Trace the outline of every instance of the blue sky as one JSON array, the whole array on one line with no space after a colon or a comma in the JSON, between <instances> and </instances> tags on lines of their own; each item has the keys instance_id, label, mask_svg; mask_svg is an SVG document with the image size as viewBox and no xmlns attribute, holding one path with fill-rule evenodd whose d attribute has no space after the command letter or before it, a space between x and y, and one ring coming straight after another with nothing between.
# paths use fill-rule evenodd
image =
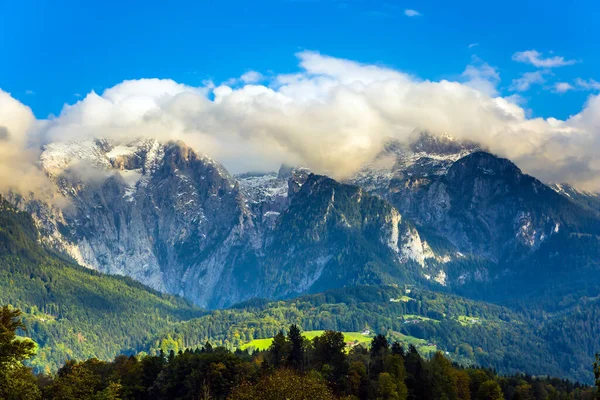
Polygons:
<instances>
[{"instance_id":1,"label":"blue sky","mask_svg":"<svg viewBox=\"0 0 600 400\"><path fill-rule=\"evenodd\" d=\"M593 1L427 1L423 0L378 2L374 1L299 0L293 1L98 1L0 1L0 88L30 107L39 119L59 113L65 103L71 104L92 90L100 93L126 79L149 78L169 78L188 85L199 86L207 79L219 83L250 70L276 74L296 72L299 68L295 53L305 49L365 63L384 65L428 80L458 79L475 56L494 67L500 77L498 92L505 97L518 92L533 116L565 118L580 111L587 97L598 91L591 79L600 80L600 54L596 36L600 5ZM534 49L540 53L539 59L562 57L568 65L557 67L537 66L513 60L515 53ZM528 90L515 90L524 72L534 82ZM562 86L563 93L558 93L555 85L561 82L572 86ZM419 15L408 16L406 10L415 10ZM576 78L586 80L577 86Z\"/></svg>"}]
</instances>

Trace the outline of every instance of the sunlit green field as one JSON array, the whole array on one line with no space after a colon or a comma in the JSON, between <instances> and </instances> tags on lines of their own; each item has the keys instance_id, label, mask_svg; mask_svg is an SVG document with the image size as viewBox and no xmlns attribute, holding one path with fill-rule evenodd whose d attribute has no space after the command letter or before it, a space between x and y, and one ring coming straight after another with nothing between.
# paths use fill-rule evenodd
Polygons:
<instances>
[{"instance_id":1,"label":"sunlit green field","mask_svg":"<svg viewBox=\"0 0 600 400\"><path fill-rule=\"evenodd\" d=\"M459 323L464 326L476 324L483 322L477 317L472 317L464 315L459 315L457 320L458 320Z\"/></svg>"},{"instance_id":2,"label":"sunlit green field","mask_svg":"<svg viewBox=\"0 0 600 400\"><path fill-rule=\"evenodd\" d=\"M342 332L344 336L346 342L370 343L374 335L364 335L360 332ZM264 350L268 349L271 344L273 340L272 338L268 338L264 339L255 339L241 346L242 350L249 348L253 348L257 350ZM326 331L320 330L316 330L314 331L306 331L302 333L304 337L311 340L317 336L321 335Z\"/></svg>"},{"instance_id":3,"label":"sunlit green field","mask_svg":"<svg viewBox=\"0 0 600 400\"><path fill-rule=\"evenodd\" d=\"M412 336L408 336L398 332L394 332L393 336L395 340L397 340L403 345L407 348L411 343L420 353L424 355L437 351L437 347L428 345L428 343L426 340L417 338Z\"/></svg>"},{"instance_id":4,"label":"sunlit green field","mask_svg":"<svg viewBox=\"0 0 600 400\"><path fill-rule=\"evenodd\" d=\"M419 352L425 355L437 351L436 347L431 345L425 340L410 336L405 335L398 332L394 332L393 337L406 347L411 344L416 347ZM370 345L374 335L364 335L360 332L342 332L347 343ZM269 348L273 340L272 338L266 338L262 339L255 339L241 346L241 350L250 349L250 348L261 351ZM302 332L304 337L311 340L317 336L321 335L326 331L320 330Z\"/></svg>"}]
</instances>

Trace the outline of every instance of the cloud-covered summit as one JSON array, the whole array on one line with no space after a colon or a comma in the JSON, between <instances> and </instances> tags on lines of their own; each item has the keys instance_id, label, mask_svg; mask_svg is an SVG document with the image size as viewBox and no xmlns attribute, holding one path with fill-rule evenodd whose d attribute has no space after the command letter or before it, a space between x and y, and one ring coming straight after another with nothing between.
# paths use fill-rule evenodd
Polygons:
<instances>
[{"instance_id":1,"label":"cloud-covered summit","mask_svg":"<svg viewBox=\"0 0 600 400\"><path fill-rule=\"evenodd\" d=\"M0 154L37 147L46 142L78 140L96 137L120 139L136 137L156 137L163 140L178 139L219 160L234 172L275 169L281 163L306 164L316 171L339 177L349 176L380 151L383 141L390 137L408 142L415 130L428 130L478 142L498 154L512 159L525 171L547 181L566 181L586 189L600 190L600 166L596 157L600 149L600 98L591 96L581 112L566 120L533 118L511 98L498 97L495 88L501 80L496 70L476 58L457 81L444 80L436 81L423 80L388 67L365 64L306 51L297 54L301 70L293 74L263 76L257 73L219 85L208 83L202 87L191 87L171 80L145 79L125 81L99 94L91 92L74 104L66 105L58 117L35 121L29 109L2 91L0 98L0 126L6 126L10 135L10 141L0 139ZM8 171L17 164L3 157L0 171ZM11 107L20 111L14 112L4 107Z\"/></svg>"}]
</instances>

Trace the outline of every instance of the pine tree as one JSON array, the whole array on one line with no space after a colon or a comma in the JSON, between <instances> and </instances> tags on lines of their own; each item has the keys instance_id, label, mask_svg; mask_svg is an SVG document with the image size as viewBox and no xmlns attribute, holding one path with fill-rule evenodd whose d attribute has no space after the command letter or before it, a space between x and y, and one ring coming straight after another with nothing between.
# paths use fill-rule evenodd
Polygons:
<instances>
[{"instance_id":1,"label":"pine tree","mask_svg":"<svg viewBox=\"0 0 600 400\"><path fill-rule=\"evenodd\" d=\"M290 326L289 331L287 337L291 347L289 355L287 360L289 366L295 369L303 369L304 363L304 339L298 326L294 324Z\"/></svg>"},{"instance_id":2,"label":"pine tree","mask_svg":"<svg viewBox=\"0 0 600 400\"><path fill-rule=\"evenodd\" d=\"M271 365L277 368L284 365L288 357L289 353L289 348L288 343L283 331L279 331L274 337L271 345L269 348L269 357Z\"/></svg>"},{"instance_id":3,"label":"pine tree","mask_svg":"<svg viewBox=\"0 0 600 400\"><path fill-rule=\"evenodd\" d=\"M41 394L37 386L35 378L30 369L25 367L22 363L22 361L31 357L34 353L35 343L30 340L17 340L16 333L18 329L26 329L20 318L21 312L18 310L12 310L7 306L0 308L0 398L8 400L19 399L27 400L39 398Z\"/></svg>"}]
</instances>

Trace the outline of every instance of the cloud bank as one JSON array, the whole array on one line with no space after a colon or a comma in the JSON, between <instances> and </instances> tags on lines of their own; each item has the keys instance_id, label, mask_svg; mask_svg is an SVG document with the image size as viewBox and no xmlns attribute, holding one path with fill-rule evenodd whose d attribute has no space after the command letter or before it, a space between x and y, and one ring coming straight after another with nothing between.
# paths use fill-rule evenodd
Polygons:
<instances>
[{"instance_id":1,"label":"cloud bank","mask_svg":"<svg viewBox=\"0 0 600 400\"><path fill-rule=\"evenodd\" d=\"M13 98L9 93L0 90L0 192L11 190L27 195L34 192L40 195L53 196L49 183L45 176L36 165L39 154L39 150L28 142L36 128L37 124L31 109Z\"/></svg>"},{"instance_id":2,"label":"cloud bank","mask_svg":"<svg viewBox=\"0 0 600 400\"><path fill-rule=\"evenodd\" d=\"M0 134L0 152L17 144L24 150L30 142L32 147L52 141L78 140L97 137L128 139L135 137L156 137L162 140L183 140L200 152L210 155L222 162L233 172L276 169L280 163L306 164L314 170L340 178L350 175L381 151L383 141L390 137L405 141L411 140L414 130L428 130L478 142L500 155L510 158L526 172L546 181L569 182L583 189L600 190L600 97L591 96L580 113L566 120L532 118L511 98L498 97L496 87L500 80L497 70L476 58L457 81L437 81L421 80L397 70L376 65L368 65L306 51L297 54L301 71L293 74L263 76L255 74L232 80L227 84L191 87L170 80L144 79L123 82L99 94L92 92L76 103L65 107L57 118L35 122L30 110L3 92L0 98L0 126L6 126L10 143ZM4 111L5 104L18 111Z\"/></svg>"}]
</instances>

